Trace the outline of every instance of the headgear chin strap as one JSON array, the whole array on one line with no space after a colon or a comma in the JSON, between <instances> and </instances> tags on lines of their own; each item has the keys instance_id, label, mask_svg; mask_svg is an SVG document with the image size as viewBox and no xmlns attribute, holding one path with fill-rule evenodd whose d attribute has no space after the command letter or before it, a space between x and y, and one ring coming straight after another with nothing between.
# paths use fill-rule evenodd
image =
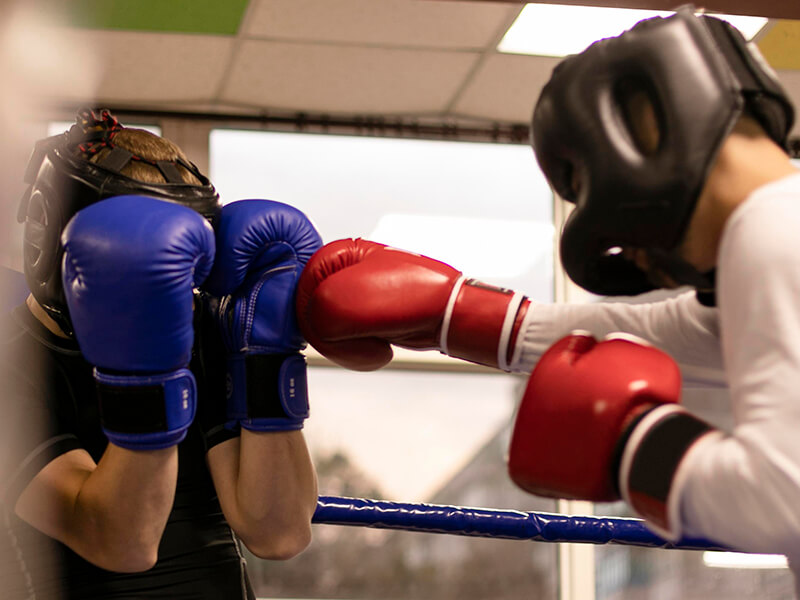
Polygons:
<instances>
[{"instance_id":1,"label":"headgear chin strap","mask_svg":"<svg viewBox=\"0 0 800 600\"><path fill-rule=\"evenodd\" d=\"M598 41L582 53L565 59L555 69L536 104L532 121L532 145L542 170L557 193L577 205L565 224L560 246L562 264L572 280L583 288L600 295L634 295L659 287L621 253L621 248L642 248L673 280L713 293L713 274L700 274L674 252L684 235L696 203L721 144L744 112L756 119L775 142L784 147L794 119L793 106L770 68L734 27L719 19L694 15L691 8L681 8L674 16L644 20L617 38ZM645 96L654 110L658 131L655 147L647 147L633 129L629 109L632 90Z\"/></svg>"},{"instance_id":2,"label":"headgear chin strap","mask_svg":"<svg viewBox=\"0 0 800 600\"><path fill-rule=\"evenodd\" d=\"M18 220L25 223L23 256L25 277L30 290L36 300L67 334L71 335L72 331L61 279L61 265L63 250L60 241L61 232L69 221L79 210L109 197L131 194L144 195L190 207L215 223L221 207L218 194L208 179L191 163L179 158L167 161L154 161L137 155L114 144L114 136L124 128L107 110L101 111L99 116L89 110L81 110L73 126L65 133L37 141L25 174L25 182L30 185L19 206ZM166 183L148 183L123 175L120 171L132 161L141 161L161 171ZM199 185L184 183L179 167L185 169L200 181ZM88 159L107 147L111 152L95 164Z\"/></svg>"}]
</instances>

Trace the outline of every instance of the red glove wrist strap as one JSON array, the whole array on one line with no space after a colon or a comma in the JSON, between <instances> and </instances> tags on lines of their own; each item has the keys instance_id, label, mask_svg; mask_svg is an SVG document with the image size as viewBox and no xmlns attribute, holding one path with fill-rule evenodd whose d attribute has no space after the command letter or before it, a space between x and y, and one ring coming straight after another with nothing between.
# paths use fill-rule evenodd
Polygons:
<instances>
[{"instance_id":1,"label":"red glove wrist strap","mask_svg":"<svg viewBox=\"0 0 800 600\"><path fill-rule=\"evenodd\" d=\"M486 284L473 279L462 278L454 286L443 321L440 345L442 352L451 356L484 365L510 370L510 360L509 349L516 338L522 320L517 318L522 306L527 306L526 298L520 293Z\"/></svg>"}]
</instances>

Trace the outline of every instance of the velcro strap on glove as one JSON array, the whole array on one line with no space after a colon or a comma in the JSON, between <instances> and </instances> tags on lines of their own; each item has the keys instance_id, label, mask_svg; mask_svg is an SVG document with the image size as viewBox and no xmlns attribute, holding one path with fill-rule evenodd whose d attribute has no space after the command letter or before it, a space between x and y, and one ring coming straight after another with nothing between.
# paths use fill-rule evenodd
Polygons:
<instances>
[{"instance_id":1,"label":"velcro strap on glove","mask_svg":"<svg viewBox=\"0 0 800 600\"><path fill-rule=\"evenodd\" d=\"M678 404L667 404L650 410L634 426L626 443L622 456L619 475L620 489L623 499L660 535L668 540L680 539L679 507L676 499L669 494L677 488L680 465L688 450L702 437L715 430L712 426L691 414Z\"/></svg>"},{"instance_id":2,"label":"velcro strap on glove","mask_svg":"<svg viewBox=\"0 0 800 600\"><path fill-rule=\"evenodd\" d=\"M195 417L197 392L195 379L190 370L184 368L164 374L148 375L122 375L105 373L95 369L94 373L98 397L102 427L109 440L120 447L136 450L151 450L164 448L177 444L183 440L189 426Z\"/></svg>"},{"instance_id":3,"label":"velcro strap on glove","mask_svg":"<svg viewBox=\"0 0 800 600\"><path fill-rule=\"evenodd\" d=\"M228 419L230 427L238 422L246 429L257 431L281 431L302 429L305 420L309 415L306 366L305 357L299 353L288 354L233 354L229 359Z\"/></svg>"}]
</instances>

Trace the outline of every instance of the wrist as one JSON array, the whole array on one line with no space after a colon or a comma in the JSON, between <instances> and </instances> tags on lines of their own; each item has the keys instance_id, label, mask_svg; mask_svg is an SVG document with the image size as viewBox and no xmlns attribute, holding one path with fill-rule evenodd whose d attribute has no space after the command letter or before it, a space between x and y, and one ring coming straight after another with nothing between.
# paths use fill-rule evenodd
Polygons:
<instances>
[{"instance_id":1,"label":"wrist","mask_svg":"<svg viewBox=\"0 0 800 600\"><path fill-rule=\"evenodd\" d=\"M649 410L632 426L620 458L618 481L622 498L660 535L666 539L674 540L680 537L680 525L675 492L678 488L680 468L686 454L702 438L715 431L711 425L693 415L679 404L665 404Z\"/></svg>"},{"instance_id":2,"label":"wrist","mask_svg":"<svg viewBox=\"0 0 800 600\"><path fill-rule=\"evenodd\" d=\"M227 410L228 426L239 424L242 428L254 431L282 431L302 429L309 412L305 356L298 352L279 354L233 354L228 358L229 384L227 392Z\"/></svg>"},{"instance_id":3,"label":"wrist","mask_svg":"<svg viewBox=\"0 0 800 600\"><path fill-rule=\"evenodd\" d=\"M94 373L102 427L109 440L119 447L135 450L152 450L165 448L177 444L183 440L196 412L197 387L193 374L186 367L165 373L141 375L114 374L95 369Z\"/></svg>"},{"instance_id":4,"label":"wrist","mask_svg":"<svg viewBox=\"0 0 800 600\"><path fill-rule=\"evenodd\" d=\"M512 354L519 331L529 304L528 299L521 293L487 284L460 276L453 288L443 318L440 345L442 352L451 356L480 364L499 368L506 371L511 370Z\"/></svg>"}]
</instances>

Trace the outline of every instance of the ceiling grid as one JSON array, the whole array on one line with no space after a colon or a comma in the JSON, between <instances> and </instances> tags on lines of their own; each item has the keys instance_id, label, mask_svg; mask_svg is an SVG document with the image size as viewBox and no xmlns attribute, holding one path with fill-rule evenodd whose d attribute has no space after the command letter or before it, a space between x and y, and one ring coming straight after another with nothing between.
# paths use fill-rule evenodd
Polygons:
<instances>
[{"instance_id":1,"label":"ceiling grid","mask_svg":"<svg viewBox=\"0 0 800 600\"><path fill-rule=\"evenodd\" d=\"M457 114L456 106L467 90L474 82L477 74L484 66L488 58L496 52L496 48L521 11L521 7L510 11L507 19L501 25L496 32L490 44L485 47L471 70L457 90L453 97L444 108L444 114Z\"/></svg>"},{"instance_id":2,"label":"ceiling grid","mask_svg":"<svg viewBox=\"0 0 800 600\"><path fill-rule=\"evenodd\" d=\"M535 100L558 58L497 53L496 45L523 5L519 2L460 0L206 0L141 0L135 4L121 0L76 0L68 5L80 7L82 16L63 37L84 48L103 63L92 98L77 90L56 90L52 98L69 109L88 103L124 109L242 116L306 113L319 116L392 120L438 120L443 123L527 124ZM800 104L800 21L774 20L758 41L768 61L776 67L791 96ZM777 4L766 2L773 14Z\"/></svg>"},{"instance_id":3,"label":"ceiling grid","mask_svg":"<svg viewBox=\"0 0 800 600\"><path fill-rule=\"evenodd\" d=\"M238 56L245 37L246 26L254 10L254 3L249 2L244 11L240 22L237 28L235 38L231 48L227 65L219 81L215 91L211 99L212 103L220 103L221 99L224 94L234 64Z\"/></svg>"}]
</instances>

